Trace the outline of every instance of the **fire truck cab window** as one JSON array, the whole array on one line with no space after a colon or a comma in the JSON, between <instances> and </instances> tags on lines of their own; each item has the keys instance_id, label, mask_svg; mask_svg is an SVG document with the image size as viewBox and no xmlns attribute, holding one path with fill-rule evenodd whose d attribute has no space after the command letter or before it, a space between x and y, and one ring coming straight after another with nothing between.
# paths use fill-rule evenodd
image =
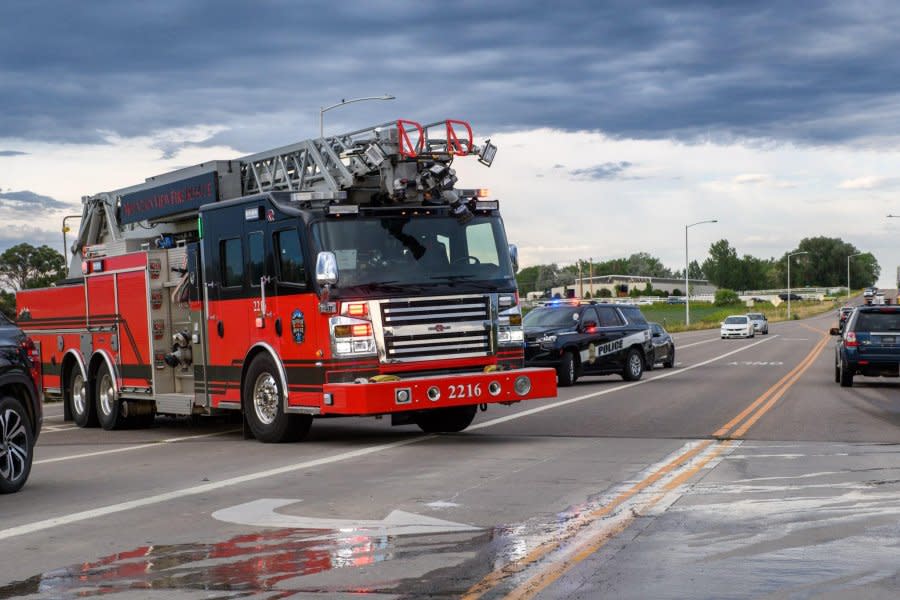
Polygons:
<instances>
[{"instance_id":1,"label":"fire truck cab window","mask_svg":"<svg viewBox=\"0 0 900 600\"><path fill-rule=\"evenodd\" d=\"M275 243L279 273L279 281L283 283L305 284L306 278L303 261L303 256L298 231L293 229L279 231L275 233Z\"/></svg>"},{"instance_id":2,"label":"fire truck cab window","mask_svg":"<svg viewBox=\"0 0 900 600\"><path fill-rule=\"evenodd\" d=\"M237 238L222 240L220 243L220 262L222 271L221 276L223 287L238 287L243 285L244 265L241 240Z\"/></svg>"},{"instance_id":3,"label":"fire truck cab window","mask_svg":"<svg viewBox=\"0 0 900 600\"><path fill-rule=\"evenodd\" d=\"M261 279L264 275L264 268L265 254L263 233L259 231L249 233L248 238L249 263L250 271L250 284L257 287L260 285Z\"/></svg>"},{"instance_id":4,"label":"fire truck cab window","mask_svg":"<svg viewBox=\"0 0 900 600\"><path fill-rule=\"evenodd\" d=\"M493 230L490 223L485 222L471 225L466 228L467 250L467 254L471 261L476 261L481 264L491 264L496 265L500 264Z\"/></svg>"}]
</instances>

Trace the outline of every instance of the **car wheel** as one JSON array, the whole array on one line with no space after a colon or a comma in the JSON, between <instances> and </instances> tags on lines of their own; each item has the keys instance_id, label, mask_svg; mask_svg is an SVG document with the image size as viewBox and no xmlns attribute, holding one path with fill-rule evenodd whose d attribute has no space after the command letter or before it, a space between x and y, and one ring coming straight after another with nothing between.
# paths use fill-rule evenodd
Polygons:
<instances>
[{"instance_id":1,"label":"car wheel","mask_svg":"<svg viewBox=\"0 0 900 600\"><path fill-rule=\"evenodd\" d=\"M627 381L636 381L640 379L643 373L644 367L644 360L640 352L633 348L629 350L625 360L625 366L622 375L623 379Z\"/></svg>"},{"instance_id":2,"label":"car wheel","mask_svg":"<svg viewBox=\"0 0 900 600\"><path fill-rule=\"evenodd\" d=\"M125 420L122 414L121 402L117 395L112 374L106 364L102 364L96 375L95 386L96 414L102 428L106 430L113 430L121 428Z\"/></svg>"},{"instance_id":3,"label":"car wheel","mask_svg":"<svg viewBox=\"0 0 900 600\"><path fill-rule=\"evenodd\" d=\"M834 371L834 381L837 383L841 382L840 381L840 368L838 363L836 361Z\"/></svg>"},{"instance_id":4,"label":"car wheel","mask_svg":"<svg viewBox=\"0 0 900 600\"><path fill-rule=\"evenodd\" d=\"M16 398L9 396L2 396L0 400L0 493L12 493L18 491L26 482L31 469L33 457L33 433L29 417L22 403Z\"/></svg>"},{"instance_id":5,"label":"car wheel","mask_svg":"<svg viewBox=\"0 0 900 600\"><path fill-rule=\"evenodd\" d=\"M673 345L669 350L667 358L663 363L663 368L673 368L675 363L675 349Z\"/></svg>"},{"instance_id":6,"label":"car wheel","mask_svg":"<svg viewBox=\"0 0 900 600\"><path fill-rule=\"evenodd\" d=\"M477 405L453 407L425 411L414 416L413 420L424 433L456 433L465 430L472 422L477 412Z\"/></svg>"},{"instance_id":7,"label":"car wheel","mask_svg":"<svg viewBox=\"0 0 900 600\"><path fill-rule=\"evenodd\" d=\"M853 383L854 375L852 371L846 367L842 361L840 368L839 381L841 387L852 387Z\"/></svg>"},{"instance_id":8,"label":"car wheel","mask_svg":"<svg viewBox=\"0 0 900 600\"><path fill-rule=\"evenodd\" d=\"M575 359L572 352L564 352L559 365L557 368L558 380L558 385L561 387L567 387L573 385L577 379Z\"/></svg>"},{"instance_id":9,"label":"car wheel","mask_svg":"<svg viewBox=\"0 0 900 600\"><path fill-rule=\"evenodd\" d=\"M243 392L243 410L249 428L257 440L266 443L280 443L300 440L308 433L313 419L310 415L288 414L284 412L285 397L274 362L269 355L263 353L253 359L245 377Z\"/></svg>"},{"instance_id":10,"label":"car wheel","mask_svg":"<svg viewBox=\"0 0 900 600\"><path fill-rule=\"evenodd\" d=\"M66 379L67 383L65 401L68 402L74 422L80 427L95 427L99 424L96 413L95 406L91 400L88 393L88 387L79 367L74 363L69 370L69 374Z\"/></svg>"}]
</instances>

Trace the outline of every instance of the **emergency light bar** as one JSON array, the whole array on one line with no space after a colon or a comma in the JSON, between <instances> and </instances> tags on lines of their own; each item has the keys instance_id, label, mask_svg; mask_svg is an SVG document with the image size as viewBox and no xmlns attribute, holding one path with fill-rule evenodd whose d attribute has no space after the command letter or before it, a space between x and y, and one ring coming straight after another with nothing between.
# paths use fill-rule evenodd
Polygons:
<instances>
[{"instance_id":1,"label":"emergency light bar","mask_svg":"<svg viewBox=\"0 0 900 600\"><path fill-rule=\"evenodd\" d=\"M347 191L304 191L302 192L292 192L290 195L290 201L301 202L320 200L345 200L347 197Z\"/></svg>"},{"instance_id":2,"label":"emergency light bar","mask_svg":"<svg viewBox=\"0 0 900 600\"><path fill-rule=\"evenodd\" d=\"M359 214L359 205L330 205L326 207L326 214L333 215L355 215Z\"/></svg>"}]
</instances>

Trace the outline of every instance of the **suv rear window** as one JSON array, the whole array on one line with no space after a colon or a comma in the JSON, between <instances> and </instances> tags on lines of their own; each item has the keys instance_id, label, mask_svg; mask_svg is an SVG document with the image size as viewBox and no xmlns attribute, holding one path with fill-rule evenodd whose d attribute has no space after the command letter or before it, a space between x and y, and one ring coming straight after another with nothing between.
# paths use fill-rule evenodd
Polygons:
<instances>
[{"instance_id":1,"label":"suv rear window","mask_svg":"<svg viewBox=\"0 0 900 600\"><path fill-rule=\"evenodd\" d=\"M619 306L618 308L629 322L644 325L648 323L640 309L634 306L629 307L627 306Z\"/></svg>"},{"instance_id":2,"label":"suv rear window","mask_svg":"<svg viewBox=\"0 0 900 600\"><path fill-rule=\"evenodd\" d=\"M865 311L858 314L854 329L856 331L868 332L889 331L900 331L900 312L873 312Z\"/></svg>"}]
</instances>

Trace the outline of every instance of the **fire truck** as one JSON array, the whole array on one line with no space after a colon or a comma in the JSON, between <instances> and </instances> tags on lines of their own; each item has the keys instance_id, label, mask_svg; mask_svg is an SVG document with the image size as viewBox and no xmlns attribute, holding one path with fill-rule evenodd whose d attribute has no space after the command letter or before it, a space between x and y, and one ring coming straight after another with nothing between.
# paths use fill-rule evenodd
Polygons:
<instances>
[{"instance_id":1,"label":"fire truck","mask_svg":"<svg viewBox=\"0 0 900 600\"><path fill-rule=\"evenodd\" d=\"M453 160L471 157L490 167L498 148L489 141L476 146L469 123L452 119L425 125L402 119L342 135L316 138L233 160L208 162L149 178L142 184L82 198L83 212L67 278L51 287L17 293L18 323L40 346L45 396L63 399L66 418L83 427L149 426L156 415L242 415L245 433L263 442L294 441L306 436L314 417L391 415L392 424L414 424L426 432L459 432L470 425L479 407L556 396L556 381L553 369L524 368L522 316L516 286L517 250L507 243L497 201L481 189L459 189Z\"/></svg>"}]
</instances>

